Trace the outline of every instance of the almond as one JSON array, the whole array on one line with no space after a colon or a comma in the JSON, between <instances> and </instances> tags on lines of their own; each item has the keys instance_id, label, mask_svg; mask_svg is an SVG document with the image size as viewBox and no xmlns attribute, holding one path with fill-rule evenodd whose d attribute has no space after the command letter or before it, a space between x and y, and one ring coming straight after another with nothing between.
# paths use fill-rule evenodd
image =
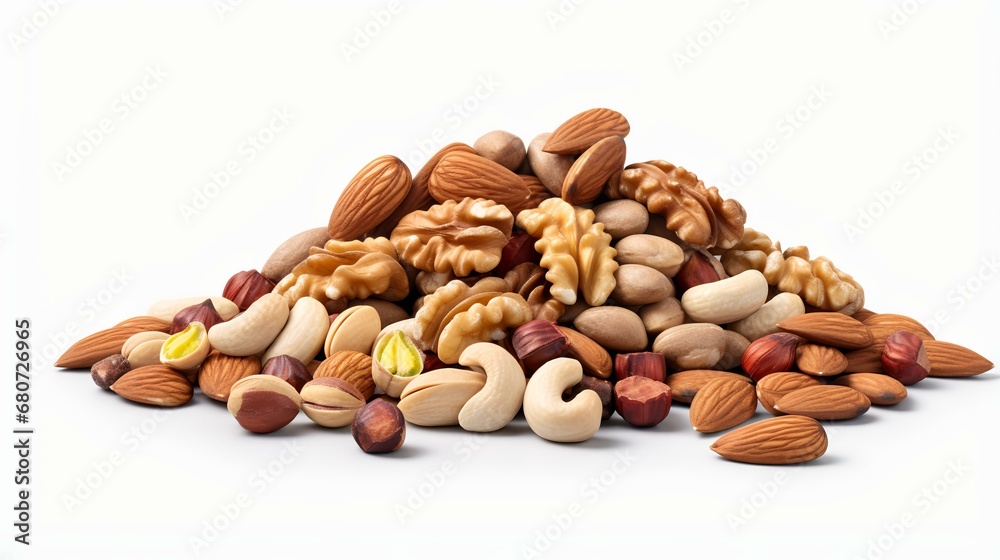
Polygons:
<instances>
[{"instance_id":1,"label":"almond","mask_svg":"<svg viewBox=\"0 0 1000 560\"><path fill-rule=\"evenodd\" d=\"M709 382L720 379L735 379L750 384L752 380L744 375L723 371L701 369L703 370L690 370L678 372L667 376L664 382L671 388L673 401L690 403L699 391Z\"/></svg>"},{"instance_id":2,"label":"almond","mask_svg":"<svg viewBox=\"0 0 1000 560\"><path fill-rule=\"evenodd\" d=\"M539 178L533 175L519 175L518 176L522 181L529 192L528 200L523 204L521 209L530 209L537 208L540 203L549 198L552 198L552 194L542 182Z\"/></svg>"},{"instance_id":3,"label":"almond","mask_svg":"<svg viewBox=\"0 0 1000 560\"><path fill-rule=\"evenodd\" d=\"M867 412L871 405L870 400L863 394L849 387L837 385L822 385L798 389L791 392L778 399L773 406L775 410L785 414L806 416L820 420L843 420L853 418Z\"/></svg>"},{"instance_id":4,"label":"almond","mask_svg":"<svg viewBox=\"0 0 1000 560\"><path fill-rule=\"evenodd\" d=\"M255 355L243 357L235 357L222 354L214 350L203 362L199 371L198 383L203 393L208 397L221 402L227 402L233 385L242 378L261 373L261 363L259 358Z\"/></svg>"},{"instance_id":5,"label":"almond","mask_svg":"<svg viewBox=\"0 0 1000 560\"><path fill-rule=\"evenodd\" d=\"M170 407L183 405L190 401L193 395L193 389L184 374L167 366L161 365L150 365L131 370L111 385L110 389L120 396L132 401L145 404Z\"/></svg>"},{"instance_id":6,"label":"almond","mask_svg":"<svg viewBox=\"0 0 1000 560\"><path fill-rule=\"evenodd\" d=\"M854 373L841 376L833 380L834 384L852 388L865 395L875 405L892 405L902 401L907 395L906 387L897 380L890 376L876 373Z\"/></svg>"},{"instance_id":7,"label":"almond","mask_svg":"<svg viewBox=\"0 0 1000 560\"><path fill-rule=\"evenodd\" d=\"M370 236L389 237L392 231L402 218L413 211L426 210L436 202L429 192L428 186L431 173L441 159L452 152L462 152L472 154L476 153L472 147L460 142L456 142L447 145L431 156L413 178L409 190L399 205L377 228L372 231Z\"/></svg>"},{"instance_id":8,"label":"almond","mask_svg":"<svg viewBox=\"0 0 1000 560\"><path fill-rule=\"evenodd\" d=\"M874 337L876 342L883 341L894 333L901 330L910 332L917 335L923 340L935 340L935 338L925 326L918 321L909 317L897 314L874 314L862 320L864 325L868 326Z\"/></svg>"},{"instance_id":9,"label":"almond","mask_svg":"<svg viewBox=\"0 0 1000 560\"><path fill-rule=\"evenodd\" d=\"M704 385L691 401L690 414L690 420L693 428L697 431L704 433L713 433L733 427L751 418L756 411L757 401L754 392L754 388L749 384L739 379L716 379Z\"/></svg>"},{"instance_id":10,"label":"almond","mask_svg":"<svg viewBox=\"0 0 1000 560\"><path fill-rule=\"evenodd\" d=\"M811 342L849 349L865 348L873 344L875 340L870 329L859 321L849 316L835 312L813 312L791 317L780 322L776 325L781 330L798 335Z\"/></svg>"},{"instance_id":11,"label":"almond","mask_svg":"<svg viewBox=\"0 0 1000 560\"><path fill-rule=\"evenodd\" d=\"M860 321L865 322L869 318L877 314L876 312L863 308L854 312L851 316L856 319Z\"/></svg>"},{"instance_id":12,"label":"almond","mask_svg":"<svg viewBox=\"0 0 1000 560\"><path fill-rule=\"evenodd\" d=\"M845 358L848 362L844 372L849 373L879 373L883 372L881 361L881 357L884 346L884 342L878 342L866 348L851 351L845 353Z\"/></svg>"},{"instance_id":13,"label":"almond","mask_svg":"<svg viewBox=\"0 0 1000 560\"><path fill-rule=\"evenodd\" d=\"M824 385L825 380L798 372L778 372L761 379L756 385L756 395L763 407L772 414L781 415L782 413L774 409L774 403L783 396L793 391L803 388Z\"/></svg>"},{"instance_id":14,"label":"almond","mask_svg":"<svg viewBox=\"0 0 1000 560\"><path fill-rule=\"evenodd\" d=\"M565 335L567 342L565 355L580 362L585 374L601 379L607 379L611 376L613 369L613 363L610 354L599 344L585 335L571 328L559 326L559 330Z\"/></svg>"},{"instance_id":15,"label":"almond","mask_svg":"<svg viewBox=\"0 0 1000 560\"><path fill-rule=\"evenodd\" d=\"M365 354L354 351L344 350L335 352L318 366L313 374L313 378L336 377L349 382L362 393L366 400L370 400L374 396L375 384L372 375L372 358Z\"/></svg>"},{"instance_id":16,"label":"almond","mask_svg":"<svg viewBox=\"0 0 1000 560\"><path fill-rule=\"evenodd\" d=\"M142 316L126 320L113 327L92 334L82 339L71 346L57 359L55 366L65 368L90 368L99 361L109 356L120 353L125 342L131 337L139 332L152 331L167 332L170 327L170 323L154 317Z\"/></svg>"},{"instance_id":17,"label":"almond","mask_svg":"<svg viewBox=\"0 0 1000 560\"><path fill-rule=\"evenodd\" d=\"M332 240L354 240L379 226L402 202L411 188L411 177L409 169L400 159L394 156L387 155L376 158L359 171L344 189L331 214L327 232Z\"/></svg>"},{"instance_id":18,"label":"almond","mask_svg":"<svg viewBox=\"0 0 1000 560\"><path fill-rule=\"evenodd\" d=\"M811 461L823 455L827 451L828 440L824 429L818 421L804 416L792 415L768 419L740 428L721 437L712 445L711 449L726 459L741 462L757 464L778 465L801 463Z\"/></svg>"},{"instance_id":19,"label":"almond","mask_svg":"<svg viewBox=\"0 0 1000 560\"><path fill-rule=\"evenodd\" d=\"M581 154L601 140L610 136L617 136L626 137L631 129L626 117L616 111L604 108L596 108L584 111L574 116L555 129L544 144L543 151L556 154Z\"/></svg>"},{"instance_id":20,"label":"almond","mask_svg":"<svg viewBox=\"0 0 1000 560\"><path fill-rule=\"evenodd\" d=\"M930 377L966 377L978 375L993 369L993 363L979 354L965 347L952 343L933 340L923 342L930 362Z\"/></svg>"},{"instance_id":21,"label":"almond","mask_svg":"<svg viewBox=\"0 0 1000 560\"><path fill-rule=\"evenodd\" d=\"M429 193L437 202L442 203L448 200L460 201L467 197L478 198L487 198L505 206L514 214L524 209L532 197L532 193L519 176L497 163L477 155L463 152L453 152L442 158L431 174L429 182Z\"/></svg>"},{"instance_id":22,"label":"almond","mask_svg":"<svg viewBox=\"0 0 1000 560\"><path fill-rule=\"evenodd\" d=\"M796 351L796 365L801 372L819 376L823 376L840 374L847 368L848 360L838 349L829 346L806 343L799 346Z\"/></svg>"},{"instance_id":23,"label":"almond","mask_svg":"<svg viewBox=\"0 0 1000 560\"><path fill-rule=\"evenodd\" d=\"M566 176L562 185L561 198L574 205L586 204L593 201L601 194L606 183L614 173L619 172L624 168L626 157L626 146L624 140L621 136L610 136L599 141L588 149L574 162Z\"/></svg>"}]
</instances>

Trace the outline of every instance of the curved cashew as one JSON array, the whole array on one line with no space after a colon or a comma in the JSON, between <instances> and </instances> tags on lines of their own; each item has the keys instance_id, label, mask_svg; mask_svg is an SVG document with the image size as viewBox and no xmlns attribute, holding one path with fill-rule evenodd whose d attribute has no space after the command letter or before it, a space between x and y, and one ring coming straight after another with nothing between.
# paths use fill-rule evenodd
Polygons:
<instances>
[{"instance_id":1,"label":"curved cashew","mask_svg":"<svg viewBox=\"0 0 1000 560\"><path fill-rule=\"evenodd\" d=\"M204 302L206 299L210 299L217 311L224 321L228 321L234 317L239 313L239 308L234 302L222 297L190 297L159 301L151 306L146 314L171 323L175 315L184 308Z\"/></svg>"},{"instance_id":2,"label":"curved cashew","mask_svg":"<svg viewBox=\"0 0 1000 560\"><path fill-rule=\"evenodd\" d=\"M765 303L768 292L768 284L762 273L751 269L726 279L699 285L686 290L681 299L681 304L687 316L696 322L707 323L724 324L744 318L756 311Z\"/></svg>"},{"instance_id":3,"label":"curved cashew","mask_svg":"<svg viewBox=\"0 0 1000 560\"><path fill-rule=\"evenodd\" d=\"M467 431L480 432L491 432L501 429L509 423L521 408L526 386L525 374L515 358L503 348L495 344L481 342L470 345L460 354L459 363L482 371L486 374L486 382L484 388L467 401L459 413L459 425Z\"/></svg>"},{"instance_id":4,"label":"curved cashew","mask_svg":"<svg viewBox=\"0 0 1000 560\"><path fill-rule=\"evenodd\" d=\"M602 411L601 398L592 390L585 390L568 402L563 401L562 394L568 388L578 383L582 378L582 367L578 361L570 358L558 358L546 363L534 373L527 385L524 395L524 414L529 426L536 434L545 439L556 442L579 442L587 440L595 434L600 426Z\"/></svg>"},{"instance_id":5,"label":"curved cashew","mask_svg":"<svg viewBox=\"0 0 1000 560\"><path fill-rule=\"evenodd\" d=\"M324 305L316 299L307 296L299 299L290 310L286 324L261 358L261 364L265 363L272 357L280 355L288 355L308 364L317 354L323 346L330 324L328 313Z\"/></svg>"},{"instance_id":6,"label":"curved cashew","mask_svg":"<svg viewBox=\"0 0 1000 560\"><path fill-rule=\"evenodd\" d=\"M760 309L743 319L730 323L728 329L741 334L752 342L757 339L780 331L776 325L783 320L806 313L802 298L794 293L782 292L763 305Z\"/></svg>"},{"instance_id":7,"label":"curved cashew","mask_svg":"<svg viewBox=\"0 0 1000 560\"><path fill-rule=\"evenodd\" d=\"M273 293L268 293L256 300L246 311L229 321L215 325L208 333L210 345L223 354L236 357L253 355L264 351L276 338L284 326L289 316L289 308L283 296Z\"/></svg>"}]
</instances>

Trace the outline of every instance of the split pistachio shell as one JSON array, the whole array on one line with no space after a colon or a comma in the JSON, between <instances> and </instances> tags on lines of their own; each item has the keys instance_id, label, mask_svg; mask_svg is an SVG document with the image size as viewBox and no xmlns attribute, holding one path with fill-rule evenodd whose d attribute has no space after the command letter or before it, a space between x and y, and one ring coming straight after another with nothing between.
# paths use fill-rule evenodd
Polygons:
<instances>
[{"instance_id":1,"label":"split pistachio shell","mask_svg":"<svg viewBox=\"0 0 1000 560\"><path fill-rule=\"evenodd\" d=\"M483 370L487 377L485 386L464 405L459 414L459 424L464 430L476 432L492 432L505 427L514 417L522 406L526 384L525 374L515 358L502 347L491 343L476 343L467 347L460 356L459 363L465 366Z\"/></svg>"},{"instance_id":2,"label":"split pistachio shell","mask_svg":"<svg viewBox=\"0 0 1000 560\"><path fill-rule=\"evenodd\" d=\"M376 344L372 356L372 376L375 384L387 395L394 398L398 398L405 387L411 382L422 372L424 356L423 352L417 348L412 339L400 330L395 330L381 337Z\"/></svg>"},{"instance_id":3,"label":"split pistachio shell","mask_svg":"<svg viewBox=\"0 0 1000 560\"><path fill-rule=\"evenodd\" d=\"M398 406L407 422L423 426L452 426L459 425L459 416L460 412L469 399L483 388L486 382L486 376L482 373L456 368L442 368L418 375L402 392Z\"/></svg>"},{"instance_id":4,"label":"split pistachio shell","mask_svg":"<svg viewBox=\"0 0 1000 560\"><path fill-rule=\"evenodd\" d=\"M353 421L359 408L365 404L365 398L353 385L346 381L335 377L323 377L309 381L304 385L300 394L302 399L301 409L310 419L321 426L336 428L350 425Z\"/></svg>"},{"instance_id":5,"label":"split pistachio shell","mask_svg":"<svg viewBox=\"0 0 1000 560\"><path fill-rule=\"evenodd\" d=\"M208 333L203 323L195 321L191 323L181 331L164 340L160 349L159 361L163 364L182 371L195 369L203 362L211 349L208 339Z\"/></svg>"},{"instance_id":6,"label":"split pistachio shell","mask_svg":"<svg viewBox=\"0 0 1000 560\"><path fill-rule=\"evenodd\" d=\"M152 341L164 341L170 336L168 333L160 331L144 331L135 334L125 341L122 347L121 354L127 357L136 347L145 342Z\"/></svg>"},{"instance_id":7,"label":"split pistachio shell","mask_svg":"<svg viewBox=\"0 0 1000 560\"><path fill-rule=\"evenodd\" d=\"M350 307L339 314L329 328L325 341L324 349L327 356L339 351L349 350L369 355L381 325L380 319L376 310L369 306Z\"/></svg>"},{"instance_id":8,"label":"split pistachio shell","mask_svg":"<svg viewBox=\"0 0 1000 560\"><path fill-rule=\"evenodd\" d=\"M316 299L309 297L301 297L291 309L286 323L280 333L261 358L262 363L266 363L271 357L282 355L289 355L304 363L311 361L322 348L329 329L329 316L324 305Z\"/></svg>"},{"instance_id":9,"label":"split pistachio shell","mask_svg":"<svg viewBox=\"0 0 1000 560\"><path fill-rule=\"evenodd\" d=\"M580 442L589 439L596 433L600 426L603 407L600 397L592 390L584 390L567 403L562 398L564 391L580 382L583 376L581 364L572 358L558 358L546 363L533 374L525 390L523 404L525 417L529 426L536 434L545 439L556 442Z\"/></svg>"},{"instance_id":10,"label":"split pistachio shell","mask_svg":"<svg viewBox=\"0 0 1000 560\"><path fill-rule=\"evenodd\" d=\"M134 369L145 366L161 364L160 358L160 354L166 338L148 340L140 343L131 348L127 354L123 352L129 362L130 367Z\"/></svg>"}]
</instances>

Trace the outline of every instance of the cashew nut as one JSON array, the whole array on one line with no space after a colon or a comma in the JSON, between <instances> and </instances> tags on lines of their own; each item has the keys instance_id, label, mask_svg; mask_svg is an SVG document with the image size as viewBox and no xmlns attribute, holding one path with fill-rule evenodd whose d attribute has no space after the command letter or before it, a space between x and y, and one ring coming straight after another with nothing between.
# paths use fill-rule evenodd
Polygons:
<instances>
[{"instance_id":1,"label":"cashew nut","mask_svg":"<svg viewBox=\"0 0 1000 560\"><path fill-rule=\"evenodd\" d=\"M757 339L780 331L776 326L780 321L806 313L802 298L795 293L783 292L774 297L755 312L741 320L730 323L728 329L741 334L752 342Z\"/></svg>"},{"instance_id":2,"label":"cashew nut","mask_svg":"<svg viewBox=\"0 0 1000 560\"><path fill-rule=\"evenodd\" d=\"M211 346L224 354L236 357L253 355L264 351L276 338L284 326L289 316L289 308L283 296L273 293L268 293L258 299L244 312L231 320L216 325L210 330L208 335Z\"/></svg>"},{"instance_id":3,"label":"cashew nut","mask_svg":"<svg viewBox=\"0 0 1000 560\"><path fill-rule=\"evenodd\" d=\"M280 355L288 355L295 358L304 363L311 361L323 346L330 325L329 316L324 305L316 299L309 297L301 297L290 310L286 324L273 342L261 358L261 364L265 363L272 357Z\"/></svg>"},{"instance_id":4,"label":"cashew nut","mask_svg":"<svg viewBox=\"0 0 1000 560\"><path fill-rule=\"evenodd\" d=\"M686 290L681 299L681 304L686 314L692 321L704 323L726 324L746 317L759 309L765 303L768 292L768 284L763 274L758 271L751 269L726 279L699 285Z\"/></svg>"},{"instance_id":5,"label":"cashew nut","mask_svg":"<svg viewBox=\"0 0 1000 560\"><path fill-rule=\"evenodd\" d=\"M567 403L563 401L562 394L566 389L575 385L582 379L582 367L578 361L570 358L557 358L546 363L534 373L526 387L523 404L525 417L529 426L536 434L545 439L556 442L579 442L587 440L595 434L600 426L602 411L601 398L592 390L584 390Z\"/></svg>"},{"instance_id":6,"label":"cashew nut","mask_svg":"<svg viewBox=\"0 0 1000 560\"><path fill-rule=\"evenodd\" d=\"M467 431L480 432L491 432L501 429L509 423L521 408L526 386L526 381L524 372L514 357L504 349L496 344L480 342L469 346L460 354L459 363L486 374L486 382L484 388L469 399L459 412L459 425Z\"/></svg>"},{"instance_id":7,"label":"cashew nut","mask_svg":"<svg viewBox=\"0 0 1000 560\"><path fill-rule=\"evenodd\" d=\"M203 302L207 299L211 300L216 310L225 322L235 317L239 312L239 308L234 302L222 297L189 297L184 298L165 300L155 303L149 308L147 315L158 318L171 323L176 314L183 309Z\"/></svg>"}]
</instances>

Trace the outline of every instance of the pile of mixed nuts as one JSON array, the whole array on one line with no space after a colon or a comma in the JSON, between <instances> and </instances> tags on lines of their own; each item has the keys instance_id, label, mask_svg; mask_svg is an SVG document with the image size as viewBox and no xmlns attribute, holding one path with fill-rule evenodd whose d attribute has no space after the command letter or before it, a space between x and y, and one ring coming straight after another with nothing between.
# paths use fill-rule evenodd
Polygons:
<instances>
[{"instance_id":1,"label":"pile of mixed nuts","mask_svg":"<svg viewBox=\"0 0 1000 560\"><path fill-rule=\"evenodd\" d=\"M969 349L939 340L912 318L867 310L861 285L824 257L811 258L805 246L783 249L764 234L745 227L746 211L685 169L660 160L625 166L628 120L612 109L592 109L579 114L527 145L508 131L489 132L471 146L455 142L438 151L414 177L399 158L383 155L365 166L344 189L326 227L304 231L281 244L261 268L234 274L219 296L156 302L147 313L80 340L58 359L57 367L90 368L96 384L134 402L177 407L190 401L197 386L206 397L224 402L241 427L256 433L273 432L290 423L301 410L320 427L351 427L356 442L366 452L391 452L403 445L406 423L424 426L458 425L476 433L503 429L521 410L535 434L555 442L587 441L614 412L636 427L654 426L664 420L673 401L689 403L692 428L703 433L721 432L750 420L759 405L776 416L729 432L711 446L729 460L766 464L807 462L824 454L828 441L820 421L847 419L904 400L909 386L927 377L968 377L991 370L994 364Z\"/></svg>"}]
</instances>

